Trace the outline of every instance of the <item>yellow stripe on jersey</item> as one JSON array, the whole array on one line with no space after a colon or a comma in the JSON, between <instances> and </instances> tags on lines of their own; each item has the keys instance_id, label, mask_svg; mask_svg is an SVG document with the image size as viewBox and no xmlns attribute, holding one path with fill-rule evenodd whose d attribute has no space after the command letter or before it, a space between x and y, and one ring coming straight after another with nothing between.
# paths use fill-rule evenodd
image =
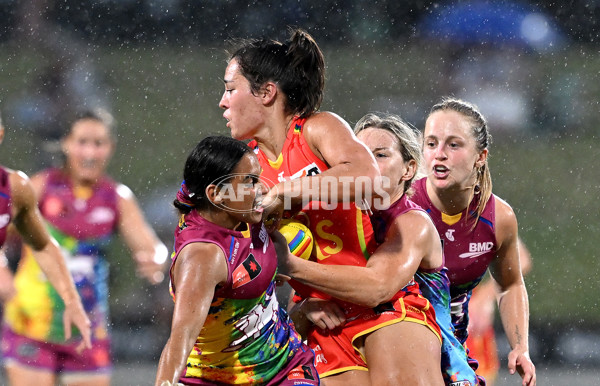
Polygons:
<instances>
[{"instance_id":1,"label":"yellow stripe on jersey","mask_svg":"<svg viewBox=\"0 0 600 386\"><path fill-rule=\"evenodd\" d=\"M281 166L283 162L283 155L284 154L280 153L276 161L271 161L271 160L267 158L268 161L271 167L275 169L279 169Z\"/></svg>"},{"instance_id":2,"label":"yellow stripe on jersey","mask_svg":"<svg viewBox=\"0 0 600 386\"><path fill-rule=\"evenodd\" d=\"M453 225L457 223L461 218L462 214L462 212L455 215L448 215L444 213L441 213L442 217L442 221L448 225Z\"/></svg>"}]
</instances>

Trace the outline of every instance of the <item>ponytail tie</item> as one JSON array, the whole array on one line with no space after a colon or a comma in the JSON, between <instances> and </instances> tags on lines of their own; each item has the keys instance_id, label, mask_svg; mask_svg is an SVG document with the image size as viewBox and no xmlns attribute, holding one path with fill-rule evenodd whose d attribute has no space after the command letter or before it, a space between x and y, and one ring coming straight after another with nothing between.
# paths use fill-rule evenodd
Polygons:
<instances>
[{"instance_id":1,"label":"ponytail tie","mask_svg":"<svg viewBox=\"0 0 600 386\"><path fill-rule=\"evenodd\" d=\"M181 184L181 188L177 191L176 198L177 201L181 204L185 206L191 208L193 208L197 205L190 198L194 197L195 193L189 191L189 190L186 185L184 180Z\"/></svg>"}]
</instances>

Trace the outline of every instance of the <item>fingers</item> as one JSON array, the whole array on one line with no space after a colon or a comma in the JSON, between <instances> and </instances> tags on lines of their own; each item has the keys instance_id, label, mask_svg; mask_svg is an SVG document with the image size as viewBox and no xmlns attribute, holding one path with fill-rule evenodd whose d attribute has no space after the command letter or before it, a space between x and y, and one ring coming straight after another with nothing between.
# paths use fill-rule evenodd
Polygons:
<instances>
[{"instance_id":1,"label":"fingers","mask_svg":"<svg viewBox=\"0 0 600 386\"><path fill-rule=\"evenodd\" d=\"M291 278L292 277L283 274L277 273L275 279L277 287L278 286L280 286L284 284L290 280Z\"/></svg>"},{"instance_id":2,"label":"fingers","mask_svg":"<svg viewBox=\"0 0 600 386\"><path fill-rule=\"evenodd\" d=\"M92 347L91 338L91 323L87 319L87 323L83 324L85 325L81 327L78 326L79 329L82 335L82 343L84 347L89 349Z\"/></svg>"},{"instance_id":3,"label":"fingers","mask_svg":"<svg viewBox=\"0 0 600 386\"><path fill-rule=\"evenodd\" d=\"M160 284L164 280L165 276L163 272L162 266L152 263L146 263L142 265L138 265L137 270L137 275L145 279L149 282L154 285Z\"/></svg>"},{"instance_id":4,"label":"fingers","mask_svg":"<svg viewBox=\"0 0 600 386\"><path fill-rule=\"evenodd\" d=\"M72 311L75 312L80 312L79 314L71 315L71 311L65 309L65 313L63 315L63 324L65 337L65 341L71 339L72 335L72 326L74 325L79 331L81 335L82 339L81 345L85 348L91 348L91 323L82 308L80 311Z\"/></svg>"},{"instance_id":5,"label":"fingers","mask_svg":"<svg viewBox=\"0 0 600 386\"><path fill-rule=\"evenodd\" d=\"M509 354L508 359L508 367L507 365L510 374L514 374L516 370L516 357L513 355Z\"/></svg>"},{"instance_id":6,"label":"fingers","mask_svg":"<svg viewBox=\"0 0 600 386\"><path fill-rule=\"evenodd\" d=\"M508 369L510 374L514 374L517 371L522 378L522 386L535 386L537 381L536 380L536 376L535 367L529 357L527 353L511 351L508 357Z\"/></svg>"},{"instance_id":7,"label":"fingers","mask_svg":"<svg viewBox=\"0 0 600 386\"><path fill-rule=\"evenodd\" d=\"M332 302L318 299L309 299L311 300L305 303L305 313L308 319L319 328L323 329L332 330L345 324L346 319L343 310L336 304Z\"/></svg>"}]
</instances>

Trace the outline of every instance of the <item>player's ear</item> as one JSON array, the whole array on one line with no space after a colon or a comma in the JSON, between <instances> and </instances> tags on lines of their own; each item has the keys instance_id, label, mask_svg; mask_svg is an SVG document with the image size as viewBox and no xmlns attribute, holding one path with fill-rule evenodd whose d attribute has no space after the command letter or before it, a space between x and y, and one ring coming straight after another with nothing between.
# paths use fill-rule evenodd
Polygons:
<instances>
[{"instance_id":1,"label":"player's ear","mask_svg":"<svg viewBox=\"0 0 600 386\"><path fill-rule=\"evenodd\" d=\"M261 88L260 95L262 99L263 104L266 105L271 104L274 100L278 92L277 85L273 82L266 82Z\"/></svg>"},{"instance_id":2,"label":"player's ear","mask_svg":"<svg viewBox=\"0 0 600 386\"><path fill-rule=\"evenodd\" d=\"M206 195L206 196L210 202L217 206L221 204L223 200L222 196L220 194L220 190L216 185L212 184L208 186L207 187L205 191Z\"/></svg>"}]
</instances>

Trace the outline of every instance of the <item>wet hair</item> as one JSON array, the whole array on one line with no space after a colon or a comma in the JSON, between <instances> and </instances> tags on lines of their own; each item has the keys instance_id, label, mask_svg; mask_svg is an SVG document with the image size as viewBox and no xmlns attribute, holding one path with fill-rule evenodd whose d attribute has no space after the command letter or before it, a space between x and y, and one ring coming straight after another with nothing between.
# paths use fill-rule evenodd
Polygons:
<instances>
[{"instance_id":1,"label":"wet hair","mask_svg":"<svg viewBox=\"0 0 600 386\"><path fill-rule=\"evenodd\" d=\"M373 128L385 130L393 134L398 139L399 145L399 150L404 162L415 161L417 165L416 170L419 169L422 159L422 155L420 133L403 120L400 116L389 114L369 113L364 116L355 124L354 133L357 134L367 128ZM417 173L409 180L405 181L403 194L408 191L417 174Z\"/></svg>"},{"instance_id":2,"label":"wet hair","mask_svg":"<svg viewBox=\"0 0 600 386\"><path fill-rule=\"evenodd\" d=\"M438 111L454 111L462 115L467 118L471 125L471 133L475 141L478 152L488 148L492 141L492 137L489 131L486 119L483 116L476 105L470 103L457 98L445 97L431 108L429 116ZM485 162L477 171L476 181L471 191L469 199L469 206L475 195L479 195L477 206L475 212L475 222L478 220L492 194L492 181L487 158Z\"/></svg>"},{"instance_id":3,"label":"wet hair","mask_svg":"<svg viewBox=\"0 0 600 386\"><path fill-rule=\"evenodd\" d=\"M230 55L230 60L235 59L239 66L241 74L249 81L252 92L257 93L264 84L269 81L275 82L286 97L286 110L303 118L307 117L318 110L322 101L325 78L325 66L322 52L313 38L306 32L300 29L290 29L291 37L284 43L267 38L246 40Z\"/></svg>"},{"instance_id":4,"label":"wet hair","mask_svg":"<svg viewBox=\"0 0 600 386\"><path fill-rule=\"evenodd\" d=\"M184 181L173 204L181 213L188 213L194 208L205 209L210 203L205 194L206 188L217 181L226 182L223 178L232 173L244 155L252 152L251 148L241 141L226 136L209 136L199 142L189 155L186 161L183 174Z\"/></svg>"},{"instance_id":5,"label":"wet hair","mask_svg":"<svg viewBox=\"0 0 600 386\"><path fill-rule=\"evenodd\" d=\"M90 120L102 123L108 130L110 138L114 141L116 140L115 125L115 121L113 116L108 110L101 108L97 108L93 109L85 110L75 113L70 122L68 129L64 134L65 137L69 136L72 132L72 130L76 123L86 120Z\"/></svg>"}]
</instances>

